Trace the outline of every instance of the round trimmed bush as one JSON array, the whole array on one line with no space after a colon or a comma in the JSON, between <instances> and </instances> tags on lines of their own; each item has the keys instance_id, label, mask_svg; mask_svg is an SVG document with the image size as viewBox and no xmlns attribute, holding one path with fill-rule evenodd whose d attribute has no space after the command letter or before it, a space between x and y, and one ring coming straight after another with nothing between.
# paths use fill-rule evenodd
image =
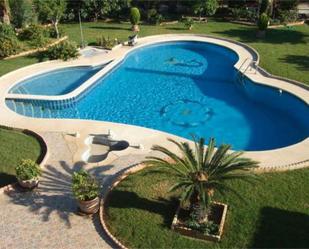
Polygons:
<instances>
[{"instance_id":1,"label":"round trimmed bush","mask_svg":"<svg viewBox=\"0 0 309 249\"><path fill-rule=\"evenodd\" d=\"M138 25L138 24L140 21L141 16L140 13L139 9L135 7L133 7L132 9L131 7L130 14L130 21L132 25Z\"/></svg>"},{"instance_id":2,"label":"round trimmed bush","mask_svg":"<svg viewBox=\"0 0 309 249\"><path fill-rule=\"evenodd\" d=\"M259 30L264 31L267 29L269 21L269 18L266 13L264 13L260 15L258 22L258 26Z\"/></svg>"}]
</instances>

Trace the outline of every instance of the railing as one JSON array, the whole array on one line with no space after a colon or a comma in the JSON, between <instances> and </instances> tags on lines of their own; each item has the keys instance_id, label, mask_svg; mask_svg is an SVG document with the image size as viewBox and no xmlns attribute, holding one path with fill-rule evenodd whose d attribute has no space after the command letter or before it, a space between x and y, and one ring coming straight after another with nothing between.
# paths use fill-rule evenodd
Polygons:
<instances>
[{"instance_id":1,"label":"railing","mask_svg":"<svg viewBox=\"0 0 309 249\"><path fill-rule=\"evenodd\" d=\"M254 69L254 73L256 73L257 69L257 61L253 60L249 58L246 58L241 65L238 70L237 73L236 78L237 76L237 81L244 85L244 77L247 71L250 70ZM249 60L249 63L245 63L248 62Z\"/></svg>"}]
</instances>

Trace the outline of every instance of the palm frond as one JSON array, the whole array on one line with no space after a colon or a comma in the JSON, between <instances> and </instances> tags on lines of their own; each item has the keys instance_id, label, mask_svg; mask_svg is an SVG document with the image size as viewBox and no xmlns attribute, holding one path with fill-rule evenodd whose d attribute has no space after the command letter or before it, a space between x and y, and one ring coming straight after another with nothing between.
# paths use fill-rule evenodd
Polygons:
<instances>
[{"instance_id":1,"label":"palm frond","mask_svg":"<svg viewBox=\"0 0 309 249\"><path fill-rule=\"evenodd\" d=\"M206 151L204 156L203 165L204 167L209 164L210 160L211 160L215 147L215 140L214 138L210 138Z\"/></svg>"}]
</instances>

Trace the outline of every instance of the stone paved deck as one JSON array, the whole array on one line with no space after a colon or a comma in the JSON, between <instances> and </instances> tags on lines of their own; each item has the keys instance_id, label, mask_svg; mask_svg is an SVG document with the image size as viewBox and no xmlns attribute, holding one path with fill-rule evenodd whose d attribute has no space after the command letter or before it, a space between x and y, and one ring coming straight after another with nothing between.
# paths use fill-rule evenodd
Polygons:
<instances>
[{"instance_id":1,"label":"stone paved deck","mask_svg":"<svg viewBox=\"0 0 309 249\"><path fill-rule=\"evenodd\" d=\"M103 185L108 184L109 180L118 172L131 165L140 161L145 156L124 156L115 160L110 164L103 166L90 167L82 162L73 162L74 144L68 144L61 133L44 133L43 136L47 143L49 150L49 158L43 170L43 174L38 188L31 192L22 192L17 189L8 191L0 194L0 249L4 249L14 248L23 249L30 248L34 249L39 248L41 249L50 248L80 249L111 248L103 232L98 215L92 217L82 216L78 215L76 204L71 192L71 176L72 172L83 167L98 177Z\"/></svg>"}]
</instances>

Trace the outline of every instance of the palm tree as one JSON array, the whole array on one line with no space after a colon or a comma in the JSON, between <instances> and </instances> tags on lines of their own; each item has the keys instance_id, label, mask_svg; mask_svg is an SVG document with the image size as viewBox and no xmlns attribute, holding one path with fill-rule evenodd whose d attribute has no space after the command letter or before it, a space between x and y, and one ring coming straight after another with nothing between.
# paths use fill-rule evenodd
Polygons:
<instances>
[{"instance_id":1,"label":"palm tree","mask_svg":"<svg viewBox=\"0 0 309 249\"><path fill-rule=\"evenodd\" d=\"M207 221L209 207L215 190L223 194L227 192L231 192L238 195L235 190L226 185L226 181L233 179L238 179L249 180L249 177L256 176L249 170L258 166L258 162L252 160L247 158L240 157L244 152L233 152L229 153L231 146L226 144L221 145L215 150L215 139L211 138L208 145L207 149L204 148L205 140L201 137L198 142L193 136L195 145L193 150L187 142L179 143L172 139L167 139L177 146L180 151L181 157L171 151L159 145L154 145L151 150L163 153L167 158L163 159L158 157L152 156L147 157L144 163L150 166L157 166L171 169L173 173L177 178L177 182L171 187L169 191L181 190L180 200L182 204L189 203L192 211L197 211L199 222Z\"/></svg>"}]
</instances>

